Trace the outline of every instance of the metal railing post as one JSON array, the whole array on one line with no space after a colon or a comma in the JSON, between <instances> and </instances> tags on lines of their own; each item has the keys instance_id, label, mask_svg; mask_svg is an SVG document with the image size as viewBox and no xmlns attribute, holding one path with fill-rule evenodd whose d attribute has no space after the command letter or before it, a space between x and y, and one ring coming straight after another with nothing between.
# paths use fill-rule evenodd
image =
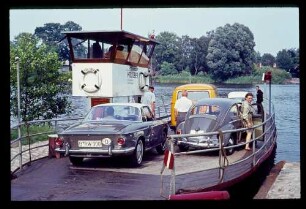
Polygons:
<instances>
[{"instance_id":1,"label":"metal railing post","mask_svg":"<svg viewBox=\"0 0 306 209\"><path fill-rule=\"evenodd\" d=\"M174 195L176 190L175 187L175 158L173 164L173 169L171 171L170 189L170 195ZM175 154L174 151L174 141L172 137L171 136L170 145L170 150L172 154L173 152L173 156Z\"/></svg>"},{"instance_id":2,"label":"metal railing post","mask_svg":"<svg viewBox=\"0 0 306 209\"><path fill-rule=\"evenodd\" d=\"M255 154L254 154L256 150L255 151L256 147L255 134L255 128L253 128L252 138L253 144L252 142L252 147L253 161L253 166L255 166L256 162Z\"/></svg>"},{"instance_id":3,"label":"metal railing post","mask_svg":"<svg viewBox=\"0 0 306 209\"><path fill-rule=\"evenodd\" d=\"M15 60L17 64L17 104L18 104L17 108L18 118L17 116L18 122L18 136L19 138L21 137L20 120L21 122L20 116L21 118L20 111L20 88L19 65L20 61L19 57L15 57ZM19 142L19 149L20 155L19 160L20 166L20 170L22 170L22 144L20 139Z\"/></svg>"},{"instance_id":4,"label":"metal railing post","mask_svg":"<svg viewBox=\"0 0 306 209\"><path fill-rule=\"evenodd\" d=\"M57 120L55 120L55 132L56 134L58 129L57 124Z\"/></svg>"},{"instance_id":5,"label":"metal railing post","mask_svg":"<svg viewBox=\"0 0 306 209\"><path fill-rule=\"evenodd\" d=\"M21 171L22 169L22 145L20 137L21 139L21 133L20 124L18 124L18 134L19 142L18 140L19 152L19 167Z\"/></svg>"}]
</instances>

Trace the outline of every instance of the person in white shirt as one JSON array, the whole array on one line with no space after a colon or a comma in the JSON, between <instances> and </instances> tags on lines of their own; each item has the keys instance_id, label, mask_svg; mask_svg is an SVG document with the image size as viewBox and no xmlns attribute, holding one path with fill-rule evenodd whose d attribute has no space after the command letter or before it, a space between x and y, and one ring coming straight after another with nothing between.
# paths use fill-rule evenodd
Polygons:
<instances>
[{"instance_id":1,"label":"person in white shirt","mask_svg":"<svg viewBox=\"0 0 306 209\"><path fill-rule=\"evenodd\" d=\"M183 90L182 93L182 97L176 101L176 102L174 106L175 115L176 119L176 126L177 126L186 119L185 118L185 117L189 109L192 105L193 104L192 100L191 100L187 98L188 94L189 93L185 90Z\"/></svg>"},{"instance_id":2,"label":"person in white shirt","mask_svg":"<svg viewBox=\"0 0 306 209\"><path fill-rule=\"evenodd\" d=\"M155 118L155 99L154 88L153 86L149 86L149 90L145 92L141 100L142 105L143 104L147 104L150 108L151 111Z\"/></svg>"}]
</instances>

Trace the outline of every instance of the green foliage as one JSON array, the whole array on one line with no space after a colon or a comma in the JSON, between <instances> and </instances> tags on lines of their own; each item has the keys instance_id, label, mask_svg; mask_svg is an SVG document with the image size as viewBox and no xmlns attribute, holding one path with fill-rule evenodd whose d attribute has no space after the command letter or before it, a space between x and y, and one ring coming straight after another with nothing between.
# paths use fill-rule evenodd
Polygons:
<instances>
[{"instance_id":1,"label":"green foliage","mask_svg":"<svg viewBox=\"0 0 306 209\"><path fill-rule=\"evenodd\" d=\"M271 71L272 75L272 83L275 84L282 84L286 83L287 80L292 78L290 74L283 70L275 68L268 67L264 67L260 68L259 67L255 67L252 75L248 76L237 77L235 78L229 79L224 83L235 84L254 84L263 83L262 78L263 73L265 73L269 71Z\"/></svg>"},{"instance_id":2,"label":"green foliage","mask_svg":"<svg viewBox=\"0 0 306 209\"><path fill-rule=\"evenodd\" d=\"M274 56L268 53L267 53L263 54L263 55L261 59L263 67L264 66L268 66L273 67L273 66L275 62L276 61Z\"/></svg>"},{"instance_id":3,"label":"green foliage","mask_svg":"<svg viewBox=\"0 0 306 209\"><path fill-rule=\"evenodd\" d=\"M50 132L54 132L54 131L53 127L48 125L49 124L43 124L37 125L37 124L35 125L29 125L29 133L30 135L40 133ZM30 143L34 143L38 141L45 141L48 139L48 135L51 133L47 134L44 134L30 137ZM11 129L11 140L17 139L18 137L18 130L17 128L15 129ZM23 137L28 135L27 133L27 129L25 125L24 124L21 128L21 136ZM28 137L22 139L22 143L23 145L28 144Z\"/></svg>"},{"instance_id":4,"label":"green foliage","mask_svg":"<svg viewBox=\"0 0 306 209\"><path fill-rule=\"evenodd\" d=\"M283 49L283 50L278 52L277 54L276 61L277 67L281 68L287 71L288 72L292 71L295 67L299 65L299 50L293 49L288 49L290 50Z\"/></svg>"},{"instance_id":5,"label":"green foliage","mask_svg":"<svg viewBox=\"0 0 306 209\"><path fill-rule=\"evenodd\" d=\"M61 64L56 53L51 51L43 44L39 44L39 40L31 34L27 33L22 33L17 36L11 45L10 50L10 88L11 86L10 102L11 114L17 117L17 64L15 61L15 57L19 57L20 61L19 69L20 71L20 89L21 111L21 117L23 121L30 121L36 119L48 119L58 116L56 115L66 113L70 104L64 94L69 86L67 82L63 82L64 77L59 72Z\"/></svg>"},{"instance_id":6,"label":"green foliage","mask_svg":"<svg viewBox=\"0 0 306 209\"><path fill-rule=\"evenodd\" d=\"M213 31L210 33L211 41L209 42L208 51L206 58L207 60L207 64L210 69L210 73L212 77L216 80L220 81L224 81L231 77L233 77L250 74L252 72L252 68L255 57L254 48L255 45L253 33L251 32L249 28L241 24L236 23L232 25L227 24L223 27L218 27L215 32Z\"/></svg>"},{"instance_id":7,"label":"green foliage","mask_svg":"<svg viewBox=\"0 0 306 209\"><path fill-rule=\"evenodd\" d=\"M192 76L193 75L197 75L199 72L203 72L207 73L209 72L209 68L207 65L207 61L206 59L208 47L210 39L210 38L203 36L198 39L192 39L192 51L191 51L188 65L191 71Z\"/></svg>"},{"instance_id":8,"label":"green foliage","mask_svg":"<svg viewBox=\"0 0 306 209\"><path fill-rule=\"evenodd\" d=\"M255 56L254 63L258 64L261 63L261 57L260 52L254 52L254 58Z\"/></svg>"},{"instance_id":9,"label":"green foliage","mask_svg":"<svg viewBox=\"0 0 306 209\"><path fill-rule=\"evenodd\" d=\"M59 57L59 59L63 61L65 60L69 60L70 56L69 53L68 44L66 39L63 40L64 36L63 31L78 31L82 30L82 27L72 21L69 21L62 25L59 23L47 23L42 27L36 27L35 32L34 34L43 41L43 43L47 45L49 48L49 50L52 50L58 53Z\"/></svg>"},{"instance_id":10,"label":"green foliage","mask_svg":"<svg viewBox=\"0 0 306 209\"><path fill-rule=\"evenodd\" d=\"M179 37L174 33L167 32L163 32L156 36L156 40L160 42L162 44L157 45L155 48L154 53L154 57L156 60L156 65L157 71L161 69L161 66L163 62L171 63L178 69L176 65L177 65L181 57L178 54L180 50L179 49Z\"/></svg>"},{"instance_id":11,"label":"green foliage","mask_svg":"<svg viewBox=\"0 0 306 209\"><path fill-rule=\"evenodd\" d=\"M176 69L172 63L164 62L161 65L160 74L163 75L171 75L176 74L178 73Z\"/></svg>"},{"instance_id":12,"label":"green foliage","mask_svg":"<svg viewBox=\"0 0 306 209\"><path fill-rule=\"evenodd\" d=\"M283 50L277 53L276 62L276 63L278 67L287 70L285 71L289 71L292 68L294 67L293 62L293 60L291 58L290 53L286 52L288 51L284 49Z\"/></svg>"},{"instance_id":13,"label":"green foliage","mask_svg":"<svg viewBox=\"0 0 306 209\"><path fill-rule=\"evenodd\" d=\"M183 72L175 75L159 76L157 78L157 82L162 83L179 83L183 84L192 83L213 83L213 80L207 75L201 75L193 76L188 72L184 70Z\"/></svg>"}]
</instances>

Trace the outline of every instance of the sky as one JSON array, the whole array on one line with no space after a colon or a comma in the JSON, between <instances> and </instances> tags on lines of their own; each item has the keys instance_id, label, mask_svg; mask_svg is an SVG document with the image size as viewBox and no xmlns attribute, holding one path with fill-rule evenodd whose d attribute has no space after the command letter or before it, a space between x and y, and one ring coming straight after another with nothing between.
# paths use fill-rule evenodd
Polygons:
<instances>
[{"instance_id":1,"label":"sky","mask_svg":"<svg viewBox=\"0 0 306 209\"><path fill-rule=\"evenodd\" d=\"M122 29L139 35L146 36L154 30L156 35L165 31L172 32L179 36L187 35L192 38L198 38L204 35L209 31L216 30L217 27L222 27L228 24L232 25L236 23L242 24L248 27L254 35L255 47L255 51L261 54L268 53L274 56L283 49L299 48L299 7L273 7L217 8L210 8L122 8ZM95 30L121 30L121 8L109 8L107 9L12 9L9 11L10 19L10 40L13 40L20 33L25 32L34 33L36 27L41 27L48 23L57 23L64 24L68 21L72 21L80 25L84 31Z\"/></svg>"}]
</instances>

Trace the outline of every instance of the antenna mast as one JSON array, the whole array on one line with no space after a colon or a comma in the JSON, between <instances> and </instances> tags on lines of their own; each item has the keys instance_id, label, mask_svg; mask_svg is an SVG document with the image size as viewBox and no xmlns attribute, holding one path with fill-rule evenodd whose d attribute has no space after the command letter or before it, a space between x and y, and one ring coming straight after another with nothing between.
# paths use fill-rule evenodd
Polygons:
<instances>
[{"instance_id":1,"label":"antenna mast","mask_svg":"<svg viewBox=\"0 0 306 209\"><path fill-rule=\"evenodd\" d=\"M121 9L121 31L122 29L122 19L123 21L122 16L122 6Z\"/></svg>"}]
</instances>

